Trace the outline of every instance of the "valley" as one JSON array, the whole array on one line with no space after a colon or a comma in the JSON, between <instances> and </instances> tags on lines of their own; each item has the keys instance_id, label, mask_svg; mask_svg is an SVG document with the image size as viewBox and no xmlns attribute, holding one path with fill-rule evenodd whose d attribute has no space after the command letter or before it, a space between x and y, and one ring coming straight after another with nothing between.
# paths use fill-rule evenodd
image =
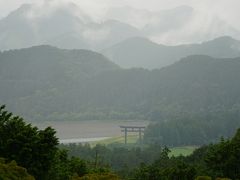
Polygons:
<instances>
[{"instance_id":1,"label":"valley","mask_svg":"<svg viewBox=\"0 0 240 180\"><path fill-rule=\"evenodd\" d=\"M29 0L7 1L0 0L0 180L240 180L240 24L238 18L240 1L234 0L223 1L213 0L192 1L136 0L121 1L107 0L98 1L94 0L83 1L71 0L43 0L33 1Z\"/></svg>"},{"instance_id":2,"label":"valley","mask_svg":"<svg viewBox=\"0 0 240 180\"><path fill-rule=\"evenodd\" d=\"M150 123L148 121L124 120L89 120L87 121L63 121L57 122L59 121L53 122L50 121L46 122L32 122L32 124L38 127L38 128L43 129L49 126L53 127L57 131L57 135L61 142L73 142L77 143L82 141L85 142L91 141L95 141L104 140L100 138L107 138L118 137L123 135L119 126L122 125L137 125L146 126Z\"/></svg>"}]
</instances>

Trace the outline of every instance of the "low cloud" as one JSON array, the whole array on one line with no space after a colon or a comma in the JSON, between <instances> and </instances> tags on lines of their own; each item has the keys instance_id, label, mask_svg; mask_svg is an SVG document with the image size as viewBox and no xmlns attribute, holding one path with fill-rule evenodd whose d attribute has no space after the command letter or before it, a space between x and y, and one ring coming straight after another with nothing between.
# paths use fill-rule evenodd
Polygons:
<instances>
[{"instance_id":1,"label":"low cloud","mask_svg":"<svg viewBox=\"0 0 240 180\"><path fill-rule=\"evenodd\" d=\"M39 16L46 16L50 14L60 7L65 7L65 4L72 4L70 11L87 23L86 19L90 19L95 22L99 23L112 18L119 20L132 25L142 30L147 24L151 24L152 26L161 27L159 24L162 20L162 26L169 25L169 27L162 28L157 32L147 35L155 42L167 44L175 44L197 42L202 41L224 35L229 35L240 39L239 31L240 33L240 25L238 17L240 4L240 1L232 0L184 0L179 1L177 0L147 0L149 1L141 0L101 0L101 3L97 0L80 1L80 0L10 0L0 0L0 17L6 16L11 11L12 11L24 3L30 3L34 4L34 8L27 14L29 18L35 18ZM183 5L191 6L194 10L193 14L186 20L187 22L177 26L170 26L169 24L168 19L159 20L161 10L174 8ZM107 36L109 30L88 30L84 32L83 36L91 39L91 37L102 39ZM132 8L133 12L127 11L118 15L108 12L110 10L114 11L120 7L127 8ZM173 21L173 25L177 23Z\"/></svg>"}]
</instances>

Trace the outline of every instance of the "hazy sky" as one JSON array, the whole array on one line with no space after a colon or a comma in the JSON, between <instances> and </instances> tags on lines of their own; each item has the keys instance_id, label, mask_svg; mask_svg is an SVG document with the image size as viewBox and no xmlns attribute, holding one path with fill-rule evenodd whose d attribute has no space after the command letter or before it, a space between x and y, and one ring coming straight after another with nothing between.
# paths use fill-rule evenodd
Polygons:
<instances>
[{"instance_id":1,"label":"hazy sky","mask_svg":"<svg viewBox=\"0 0 240 180\"><path fill-rule=\"evenodd\" d=\"M139 8L145 8L151 10L167 9L173 7L181 5L189 5L195 8L207 11L211 11L211 13L216 14L220 16L228 19L231 21L238 20L239 16L240 16L239 12L240 2L239 0L44 0L47 1L54 1L58 2L63 1L74 2L82 6L90 11L93 10L100 10L104 7L115 6L120 6L127 5ZM23 3L37 3L45 1L43 0L0 0L0 16L4 16L10 12L10 11L15 9Z\"/></svg>"},{"instance_id":2,"label":"hazy sky","mask_svg":"<svg viewBox=\"0 0 240 180\"><path fill-rule=\"evenodd\" d=\"M39 3L53 1L58 2L65 1L69 2L73 2L84 8L87 11L94 14L100 14L103 9L108 7L115 6L122 6L126 5L139 8L144 8L150 10L156 11L162 9L167 9L181 5L187 5L191 6L195 9L206 13L210 16L217 16L224 20L228 21L232 26L239 28L239 24L240 12L239 14L240 0L0 0L0 17L6 16L9 12L15 9L24 3Z\"/></svg>"}]
</instances>

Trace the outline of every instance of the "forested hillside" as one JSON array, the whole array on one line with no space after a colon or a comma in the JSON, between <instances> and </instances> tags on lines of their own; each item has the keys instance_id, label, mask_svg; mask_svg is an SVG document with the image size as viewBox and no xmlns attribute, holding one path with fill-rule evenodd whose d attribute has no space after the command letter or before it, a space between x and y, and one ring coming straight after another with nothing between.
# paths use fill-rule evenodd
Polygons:
<instances>
[{"instance_id":1,"label":"forested hillside","mask_svg":"<svg viewBox=\"0 0 240 180\"><path fill-rule=\"evenodd\" d=\"M238 81L240 77L240 59L218 59L207 56L190 56L170 66L158 70L130 69L122 69L109 61L102 55L90 51L82 50L62 50L47 46L42 46L21 50L7 51L0 54L0 81L1 85L0 94L0 99L2 104L7 104L10 109L28 119L35 120L62 120L67 118L68 120L107 119L142 119L161 120L173 115L180 113L195 113L217 111L234 109L239 107L239 93L240 87Z\"/></svg>"},{"instance_id":2,"label":"forested hillside","mask_svg":"<svg viewBox=\"0 0 240 180\"><path fill-rule=\"evenodd\" d=\"M149 71L141 69L134 69L120 71L116 72L107 72L100 75L93 80L91 89L96 98L94 98L95 102L92 102L92 107L103 104L113 111L122 112L129 110L138 116L132 116L156 121L149 126L145 134L145 138L146 142L170 146L195 145L199 145L215 141L222 136L230 137L240 125L239 118L240 118L239 103L239 78L240 58L230 59L217 59L206 56L192 56L185 58L171 66L158 70ZM107 93L109 89L112 89Z\"/></svg>"},{"instance_id":3,"label":"forested hillside","mask_svg":"<svg viewBox=\"0 0 240 180\"><path fill-rule=\"evenodd\" d=\"M66 112L76 112L73 107L78 109L80 107L75 106L74 102L79 103L83 97L82 91L85 90L86 81L90 78L97 75L102 72L115 69L119 69L119 67L100 54L86 50L65 50L59 49L49 46L40 46L27 49L7 51L0 53L0 80L1 84L0 93L0 100L2 104L7 104L15 112L22 114L26 117L33 117L34 120L39 115L38 120L42 118L41 115L46 117L53 113L60 112L63 114Z\"/></svg>"},{"instance_id":4,"label":"forested hillside","mask_svg":"<svg viewBox=\"0 0 240 180\"><path fill-rule=\"evenodd\" d=\"M192 111L196 112L204 110L215 110L228 107L233 107L234 105L238 105L239 99L238 93L240 87L238 83L240 63L240 58L232 59L217 59L206 56L197 55L199 56L190 56L168 67L157 70L150 71L142 69L131 69L105 72L96 77L92 78L89 82L88 86L90 90L89 93L98 96L91 100L96 102L92 104L102 103L100 101L107 101L105 105L113 107L117 105L121 107L129 106L129 108L137 111L140 113L152 112L154 110L167 113L182 112L187 112Z\"/></svg>"}]
</instances>

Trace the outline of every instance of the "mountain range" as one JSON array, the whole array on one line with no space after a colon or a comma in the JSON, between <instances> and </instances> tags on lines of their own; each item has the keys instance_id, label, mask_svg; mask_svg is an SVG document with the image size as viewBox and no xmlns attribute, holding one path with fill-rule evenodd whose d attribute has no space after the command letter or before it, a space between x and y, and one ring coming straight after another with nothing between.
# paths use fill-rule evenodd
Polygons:
<instances>
[{"instance_id":1,"label":"mountain range","mask_svg":"<svg viewBox=\"0 0 240 180\"><path fill-rule=\"evenodd\" d=\"M102 55L93 51L81 50L65 50L56 48L49 46L38 46L25 49L5 51L0 54L0 100L1 104L6 104L10 110L30 120L67 120L108 119L161 119L166 116L183 112L219 111L233 109L239 107L240 87L238 82L240 77L240 58L215 58L204 55L199 55L189 56L169 66L160 69L150 70L134 68L132 69L123 69L110 61Z\"/></svg>"},{"instance_id":2,"label":"mountain range","mask_svg":"<svg viewBox=\"0 0 240 180\"><path fill-rule=\"evenodd\" d=\"M171 36L174 41L178 41L178 36L190 38L194 33L194 37L203 39L223 34L227 32L237 38L239 32L220 19L216 19L205 28L213 31L201 31L202 34L187 31L189 26L193 22L197 12L189 6L181 6L173 9L156 12L128 7L118 7L107 10L105 18L98 22L82 9L74 4L70 3L61 3L57 6L51 6L51 2L42 5L26 4L11 13L0 21L0 104L6 104L11 111L33 121L50 120L129 119L163 119L168 115L188 112L197 113L201 112L230 110L239 108L240 87L238 81L240 77L240 41L229 36L223 36L199 43L172 45L165 45L156 43L158 38Z\"/></svg>"},{"instance_id":3,"label":"mountain range","mask_svg":"<svg viewBox=\"0 0 240 180\"><path fill-rule=\"evenodd\" d=\"M33 4L27 4L23 5L11 13L0 21L0 40L1 42L0 49L4 50L24 48L39 45L46 44L69 49L94 49L105 48L130 37L137 35L141 35L137 29L127 24L114 20L109 20L99 23L95 23L91 18L75 5L71 3L67 3L58 7L50 8L47 5L37 9Z\"/></svg>"},{"instance_id":4,"label":"mountain range","mask_svg":"<svg viewBox=\"0 0 240 180\"><path fill-rule=\"evenodd\" d=\"M161 68L166 66L172 64L180 59L190 55L206 55L218 58L231 58L240 56L240 41L234 39L228 36L224 36L208 41L198 44L192 44L173 46L168 46L160 44L155 43L145 38L139 37L132 38L128 39L109 48L102 51L102 53L114 62L124 68L138 67L152 69L157 68Z\"/></svg>"}]
</instances>

